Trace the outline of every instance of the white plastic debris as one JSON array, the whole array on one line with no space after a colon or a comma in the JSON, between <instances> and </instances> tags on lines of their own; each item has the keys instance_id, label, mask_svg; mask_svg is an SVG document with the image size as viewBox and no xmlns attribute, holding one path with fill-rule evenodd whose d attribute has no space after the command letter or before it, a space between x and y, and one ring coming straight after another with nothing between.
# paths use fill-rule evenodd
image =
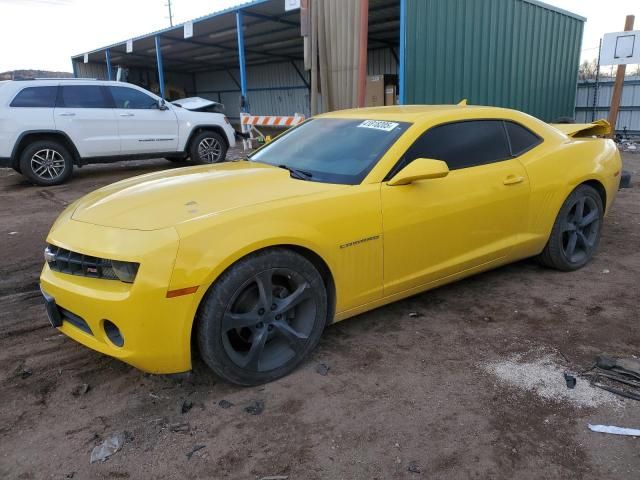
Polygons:
<instances>
[{"instance_id":1,"label":"white plastic debris","mask_svg":"<svg viewBox=\"0 0 640 480\"><path fill-rule=\"evenodd\" d=\"M610 272L610 270L608 269L603 269L602 272L604 274L609 274Z\"/></svg>"},{"instance_id":2,"label":"white plastic debris","mask_svg":"<svg viewBox=\"0 0 640 480\"><path fill-rule=\"evenodd\" d=\"M640 437L640 429L633 429L614 426L600 425L593 425L589 424L588 426L591 431L602 433L606 433L616 435L620 435Z\"/></svg>"},{"instance_id":3,"label":"white plastic debris","mask_svg":"<svg viewBox=\"0 0 640 480\"><path fill-rule=\"evenodd\" d=\"M101 444L93 448L91 455L90 463L94 463L100 461L106 461L111 456L118 452L121 449L125 442L126 438L124 433L118 433L108 438Z\"/></svg>"}]
</instances>

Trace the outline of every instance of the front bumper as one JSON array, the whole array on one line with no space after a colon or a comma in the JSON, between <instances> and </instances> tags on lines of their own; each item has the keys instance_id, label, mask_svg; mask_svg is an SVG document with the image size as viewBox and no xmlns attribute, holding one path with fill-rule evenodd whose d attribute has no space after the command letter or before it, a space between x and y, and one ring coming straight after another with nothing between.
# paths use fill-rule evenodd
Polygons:
<instances>
[{"instance_id":1,"label":"front bumper","mask_svg":"<svg viewBox=\"0 0 640 480\"><path fill-rule=\"evenodd\" d=\"M46 263L40 276L41 288L45 294L53 298L61 313L62 325L57 328L67 336L94 350L119 359L141 370L152 373L177 373L191 370L191 329L197 305L192 295L166 299L178 243L177 234L173 228L149 232L116 229L87 224L68 219L55 225L46 241L66 249L94 256L140 262L141 265L133 285L118 281L84 277L53 271ZM124 340L122 347L113 342L108 335L109 322L115 324Z\"/></svg>"}]
</instances>

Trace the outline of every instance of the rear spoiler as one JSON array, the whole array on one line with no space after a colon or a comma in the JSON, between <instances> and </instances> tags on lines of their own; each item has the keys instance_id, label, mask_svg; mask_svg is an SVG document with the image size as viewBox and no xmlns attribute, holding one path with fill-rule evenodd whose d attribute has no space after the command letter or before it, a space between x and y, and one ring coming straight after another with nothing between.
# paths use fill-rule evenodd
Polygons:
<instances>
[{"instance_id":1,"label":"rear spoiler","mask_svg":"<svg viewBox=\"0 0 640 480\"><path fill-rule=\"evenodd\" d=\"M603 136L607 136L612 132L611 125L605 120L601 119L591 123L585 124L574 124L568 123L564 124L551 124L552 126L569 136L575 138L580 137Z\"/></svg>"}]
</instances>

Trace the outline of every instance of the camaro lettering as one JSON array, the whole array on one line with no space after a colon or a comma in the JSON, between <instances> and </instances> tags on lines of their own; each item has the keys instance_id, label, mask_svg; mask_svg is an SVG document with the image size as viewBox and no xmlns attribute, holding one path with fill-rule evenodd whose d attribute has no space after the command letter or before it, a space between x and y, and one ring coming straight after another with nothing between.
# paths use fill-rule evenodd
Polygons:
<instances>
[{"instance_id":1,"label":"camaro lettering","mask_svg":"<svg viewBox=\"0 0 640 480\"><path fill-rule=\"evenodd\" d=\"M358 240L341 245L340 248L343 249L348 247L355 246L362 243L379 239L381 235L375 235L377 236L373 236Z\"/></svg>"}]
</instances>

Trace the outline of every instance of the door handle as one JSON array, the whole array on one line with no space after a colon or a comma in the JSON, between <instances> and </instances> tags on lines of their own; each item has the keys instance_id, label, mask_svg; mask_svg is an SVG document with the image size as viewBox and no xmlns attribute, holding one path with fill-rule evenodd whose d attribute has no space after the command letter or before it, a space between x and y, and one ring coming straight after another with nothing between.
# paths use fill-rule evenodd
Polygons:
<instances>
[{"instance_id":1,"label":"door handle","mask_svg":"<svg viewBox=\"0 0 640 480\"><path fill-rule=\"evenodd\" d=\"M524 181L524 177L515 175L509 175L503 182L503 184L508 186L511 185L515 185L523 182Z\"/></svg>"},{"instance_id":2,"label":"door handle","mask_svg":"<svg viewBox=\"0 0 640 480\"><path fill-rule=\"evenodd\" d=\"M135 115L132 113L120 113L122 114L118 114L122 117L132 117Z\"/></svg>"},{"instance_id":3,"label":"door handle","mask_svg":"<svg viewBox=\"0 0 640 480\"><path fill-rule=\"evenodd\" d=\"M72 117L76 115L75 113L67 112L58 114L59 116L64 117Z\"/></svg>"}]
</instances>

